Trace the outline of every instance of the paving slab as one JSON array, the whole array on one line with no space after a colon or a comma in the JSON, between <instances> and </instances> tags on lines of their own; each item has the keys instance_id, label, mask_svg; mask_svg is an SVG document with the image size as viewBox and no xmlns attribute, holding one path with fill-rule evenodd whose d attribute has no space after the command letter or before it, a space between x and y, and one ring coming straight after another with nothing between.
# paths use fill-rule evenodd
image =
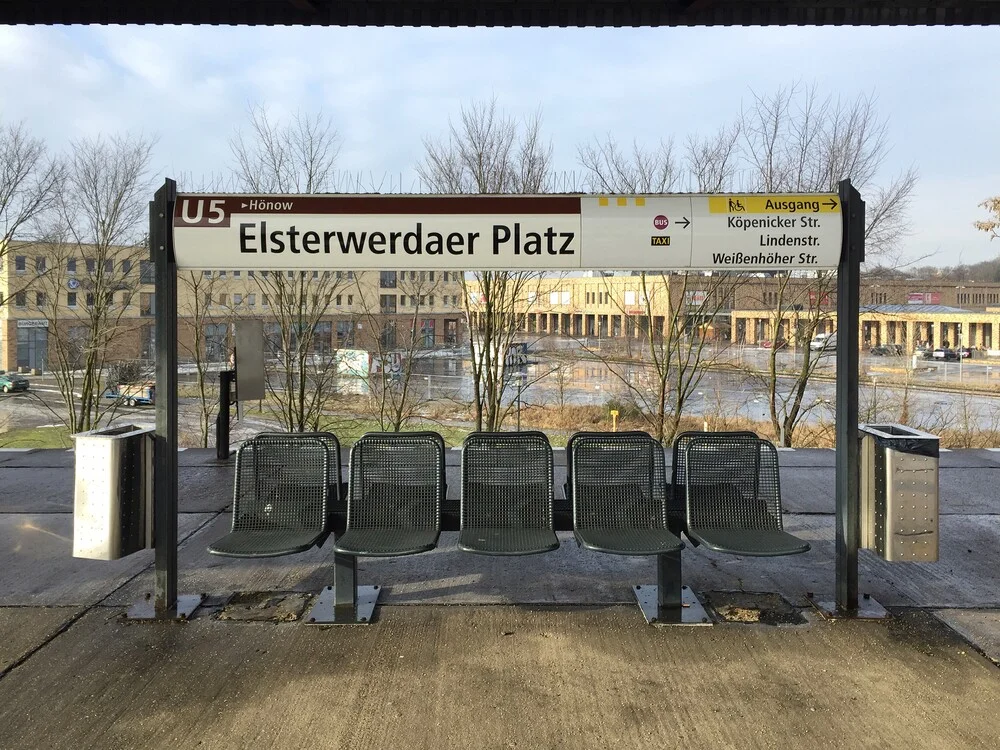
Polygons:
<instances>
[{"instance_id":1,"label":"paving slab","mask_svg":"<svg viewBox=\"0 0 1000 750\"><path fill-rule=\"evenodd\" d=\"M779 471L782 503L783 509L789 513L818 513L833 514L836 509L836 473L834 467L789 467L781 464Z\"/></svg>"},{"instance_id":2,"label":"paving slab","mask_svg":"<svg viewBox=\"0 0 1000 750\"><path fill-rule=\"evenodd\" d=\"M963 637L975 644L989 658L995 663L1000 664L1000 611L988 610L949 609L945 610L934 610L934 614Z\"/></svg>"},{"instance_id":3,"label":"paving slab","mask_svg":"<svg viewBox=\"0 0 1000 750\"><path fill-rule=\"evenodd\" d=\"M0 514L13 513L73 513L74 478L72 468L56 468L24 467L4 465L0 467Z\"/></svg>"},{"instance_id":4,"label":"paving slab","mask_svg":"<svg viewBox=\"0 0 1000 750\"><path fill-rule=\"evenodd\" d=\"M84 610L80 607L0 607L0 676L4 673L10 666L47 642L67 623L76 617Z\"/></svg>"},{"instance_id":5,"label":"paving slab","mask_svg":"<svg viewBox=\"0 0 1000 750\"><path fill-rule=\"evenodd\" d=\"M0 471L9 467L14 468L34 468L38 469L55 468L72 470L75 460L73 451L66 449L35 449L28 452L14 453L9 459L5 460Z\"/></svg>"},{"instance_id":6,"label":"paving slab","mask_svg":"<svg viewBox=\"0 0 1000 750\"><path fill-rule=\"evenodd\" d=\"M138 573L153 564L154 551L145 550L118 560L107 561L72 558L73 517L69 514L0 514L0 606L89 605L98 602ZM210 514L182 514L179 519L179 534L182 539L214 516Z\"/></svg>"},{"instance_id":7,"label":"paving slab","mask_svg":"<svg viewBox=\"0 0 1000 750\"><path fill-rule=\"evenodd\" d=\"M178 468L178 507L180 513L203 513L218 512L231 506L234 488L235 466L222 464L218 466L192 467Z\"/></svg>"},{"instance_id":8,"label":"paving slab","mask_svg":"<svg viewBox=\"0 0 1000 750\"><path fill-rule=\"evenodd\" d=\"M1000 671L933 617L921 612L905 614L889 622L821 622L799 627L730 624L706 628L651 628L630 608L409 607L384 607L375 625L321 629L300 624L240 623L198 620L185 624L128 625L100 611L91 612L0 682L0 719L6 746L85 749L208 747L301 748L309 747L390 748L769 747L797 745L837 748L880 747L994 748L1000 701Z\"/></svg>"}]
</instances>

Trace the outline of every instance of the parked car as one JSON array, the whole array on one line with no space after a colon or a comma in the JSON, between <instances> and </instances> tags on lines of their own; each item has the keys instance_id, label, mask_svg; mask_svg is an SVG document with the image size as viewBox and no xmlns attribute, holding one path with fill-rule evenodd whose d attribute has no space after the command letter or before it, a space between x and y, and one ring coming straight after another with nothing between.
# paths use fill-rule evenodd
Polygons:
<instances>
[{"instance_id":1,"label":"parked car","mask_svg":"<svg viewBox=\"0 0 1000 750\"><path fill-rule=\"evenodd\" d=\"M765 340L761 342L761 347L768 349L772 348L780 350L787 347L787 341L784 339L779 339L774 341L769 340Z\"/></svg>"},{"instance_id":2,"label":"parked car","mask_svg":"<svg viewBox=\"0 0 1000 750\"><path fill-rule=\"evenodd\" d=\"M902 356L903 352L903 347L899 344L886 344L884 345L878 345L870 348L870 354L877 356Z\"/></svg>"},{"instance_id":3,"label":"parked car","mask_svg":"<svg viewBox=\"0 0 1000 750\"><path fill-rule=\"evenodd\" d=\"M811 351L821 351L827 349L835 349L837 344L837 335L835 331L834 333L825 333L817 334L810 342L809 346Z\"/></svg>"},{"instance_id":4,"label":"parked car","mask_svg":"<svg viewBox=\"0 0 1000 750\"><path fill-rule=\"evenodd\" d=\"M15 373L7 373L0 375L0 388L4 393L28 391L30 384L27 378Z\"/></svg>"},{"instance_id":5,"label":"parked car","mask_svg":"<svg viewBox=\"0 0 1000 750\"><path fill-rule=\"evenodd\" d=\"M933 350L926 350L923 355L924 359L951 361L956 361L960 358L958 354L955 350L948 348L937 348Z\"/></svg>"},{"instance_id":6,"label":"parked car","mask_svg":"<svg viewBox=\"0 0 1000 750\"><path fill-rule=\"evenodd\" d=\"M959 347L956 351L959 357L963 359L973 357L973 350L968 347Z\"/></svg>"}]
</instances>

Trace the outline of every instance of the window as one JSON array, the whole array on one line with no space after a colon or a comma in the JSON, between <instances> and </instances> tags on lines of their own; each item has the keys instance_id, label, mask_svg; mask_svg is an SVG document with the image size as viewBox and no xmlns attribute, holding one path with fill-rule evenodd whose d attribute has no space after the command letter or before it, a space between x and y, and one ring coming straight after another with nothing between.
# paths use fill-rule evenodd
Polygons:
<instances>
[{"instance_id":1,"label":"window","mask_svg":"<svg viewBox=\"0 0 1000 750\"><path fill-rule=\"evenodd\" d=\"M429 274L429 281L433 282L435 279L435 273L434 271L430 271Z\"/></svg>"},{"instance_id":2,"label":"window","mask_svg":"<svg viewBox=\"0 0 1000 750\"><path fill-rule=\"evenodd\" d=\"M407 303L407 298L404 294L400 296L400 301L399 303L401 307L405 307Z\"/></svg>"},{"instance_id":3,"label":"window","mask_svg":"<svg viewBox=\"0 0 1000 750\"><path fill-rule=\"evenodd\" d=\"M35 267L36 273L41 274L45 274L47 265L45 257L35 257Z\"/></svg>"},{"instance_id":4,"label":"window","mask_svg":"<svg viewBox=\"0 0 1000 750\"><path fill-rule=\"evenodd\" d=\"M234 278L239 278L241 275L241 271L237 270L233 270L232 274Z\"/></svg>"},{"instance_id":5,"label":"window","mask_svg":"<svg viewBox=\"0 0 1000 750\"><path fill-rule=\"evenodd\" d=\"M347 298L347 305L349 306L353 305L353 295L348 295Z\"/></svg>"},{"instance_id":6,"label":"window","mask_svg":"<svg viewBox=\"0 0 1000 750\"><path fill-rule=\"evenodd\" d=\"M77 304L77 293L73 292L69 292L67 295L67 306L71 308L76 308Z\"/></svg>"},{"instance_id":7,"label":"window","mask_svg":"<svg viewBox=\"0 0 1000 750\"><path fill-rule=\"evenodd\" d=\"M206 292L204 295L203 303L205 307L210 307L212 304L212 297L211 293Z\"/></svg>"},{"instance_id":8,"label":"window","mask_svg":"<svg viewBox=\"0 0 1000 750\"><path fill-rule=\"evenodd\" d=\"M96 273L96 261L93 259L85 259L86 269L89 274L92 274Z\"/></svg>"},{"instance_id":9,"label":"window","mask_svg":"<svg viewBox=\"0 0 1000 750\"><path fill-rule=\"evenodd\" d=\"M337 306L341 306L342 302L342 295L337 295L335 299L335 303Z\"/></svg>"},{"instance_id":10,"label":"window","mask_svg":"<svg viewBox=\"0 0 1000 750\"><path fill-rule=\"evenodd\" d=\"M227 295L224 293L220 293L219 296L219 304L224 307L227 303Z\"/></svg>"},{"instance_id":11,"label":"window","mask_svg":"<svg viewBox=\"0 0 1000 750\"><path fill-rule=\"evenodd\" d=\"M448 282L449 278L449 272L445 271L444 273L443 271L443 280L444 282Z\"/></svg>"},{"instance_id":12,"label":"window","mask_svg":"<svg viewBox=\"0 0 1000 750\"><path fill-rule=\"evenodd\" d=\"M269 271L265 270L263 270L262 272L261 270L261 275L263 278L267 278L269 275Z\"/></svg>"},{"instance_id":13,"label":"window","mask_svg":"<svg viewBox=\"0 0 1000 750\"><path fill-rule=\"evenodd\" d=\"M269 306L269 298L267 294L262 294L262 306L267 307Z\"/></svg>"},{"instance_id":14,"label":"window","mask_svg":"<svg viewBox=\"0 0 1000 750\"><path fill-rule=\"evenodd\" d=\"M287 274L287 278L291 279L294 278L294 272L292 271L288 271Z\"/></svg>"},{"instance_id":15,"label":"window","mask_svg":"<svg viewBox=\"0 0 1000 750\"><path fill-rule=\"evenodd\" d=\"M635 291L626 291L624 295L624 302L626 306L634 306L636 303L636 295Z\"/></svg>"},{"instance_id":16,"label":"window","mask_svg":"<svg viewBox=\"0 0 1000 750\"><path fill-rule=\"evenodd\" d=\"M45 307L47 303L46 292L36 292L36 307L41 308Z\"/></svg>"},{"instance_id":17,"label":"window","mask_svg":"<svg viewBox=\"0 0 1000 750\"><path fill-rule=\"evenodd\" d=\"M429 298L429 305L433 307L435 303L435 300L434 295L430 295Z\"/></svg>"},{"instance_id":18,"label":"window","mask_svg":"<svg viewBox=\"0 0 1000 750\"><path fill-rule=\"evenodd\" d=\"M147 317L152 317L155 313L155 293L142 293L140 296L140 315Z\"/></svg>"},{"instance_id":19,"label":"window","mask_svg":"<svg viewBox=\"0 0 1000 750\"><path fill-rule=\"evenodd\" d=\"M123 274L127 274L131 272L132 262L129 258L121 261L121 269Z\"/></svg>"},{"instance_id":20,"label":"window","mask_svg":"<svg viewBox=\"0 0 1000 750\"><path fill-rule=\"evenodd\" d=\"M251 293L247 295L247 304L252 307L255 306L255 294Z\"/></svg>"},{"instance_id":21,"label":"window","mask_svg":"<svg viewBox=\"0 0 1000 750\"><path fill-rule=\"evenodd\" d=\"M77 270L77 260L74 258L68 258L67 261L67 270L69 274L76 274Z\"/></svg>"},{"instance_id":22,"label":"window","mask_svg":"<svg viewBox=\"0 0 1000 750\"><path fill-rule=\"evenodd\" d=\"M27 296L26 292L19 292L15 294L15 306L23 309L26 305Z\"/></svg>"},{"instance_id":23,"label":"window","mask_svg":"<svg viewBox=\"0 0 1000 750\"><path fill-rule=\"evenodd\" d=\"M131 296L132 296L131 292L124 292L122 296L122 303L123 307L128 307L131 303Z\"/></svg>"},{"instance_id":24,"label":"window","mask_svg":"<svg viewBox=\"0 0 1000 750\"><path fill-rule=\"evenodd\" d=\"M104 262L104 273L110 275L114 273L114 263L113 259L109 259Z\"/></svg>"},{"instance_id":25,"label":"window","mask_svg":"<svg viewBox=\"0 0 1000 750\"><path fill-rule=\"evenodd\" d=\"M397 274L393 271L382 271L380 274L380 288L396 288L397 284Z\"/></svg>"},{"instance_id":26,"label":"window","mask_svg":"<svg viewBox=\"0 0 1000 750\"><path fill-rule=\"evenodd\" d=\"M88 292L86 296L86 305L89 307L93 307L95 299L93 292Z\"/></svg>"},{"instance_id":27,"label":"window","mask_svg":"<svg viewBox=\"0 0 1000 750\"><path fill-rule=\"evenodd\" d=\"M249 270L248 272L247 270L247 275L249 278L253 278L255 277L255 273L253 270Z\"/></svg>"},{"instance_id":28,"label":"window","mask_svg":"<svg viewBox=\"0 0 1000 750\"><path fill-rule=\"evenodd\" d=\"M27 260L25 256L15 256L15 268L16 272L20 273L24 273L26 270L26 260Z\"/></svg>"},{"instance_id":29,"label":"window","mask_svg":"<svg viewBox=\"0 0 1000 750\"><path fill-rule=\"evenodd\" d=\"M422 295L420 296L419 297L419 305L424 306L426 302L426 296Z\"/></svg>"},{"instance_id":30,"label":"window","mask_svg":"<svg viewBox=\"0 0 1000 750\"><path fill-rule=\"evenodd\" d=\"M352 271L348 271L347 270L346 277L349 281L354 279L354 272Z\"/></svg>"},{"instance_id":31,"label":"window","mask_svg":"<svg viewBox=\"0 0 1000 750\"><path fill-rule=\"evenodd\" d=\"M316 270L315 269L312 273L312 278L314 279L318 279L319 277L319 272Z\"/></svg>"},{"instance_id":32,"label":"window","mask_svg":"<svg viewBox=\"0 0 1000 750\"><path fill-rule=\"evenodd\" d=\"M227 271L221 270L217 272L217 278L226 278L227 276Z\"/></svg>"},{"instance_id":33,"label":"window","mask_svg":"<svg viewBox=\"0 0 1000 750\"><path fill-rule=\"evenodd\" d=\"M233 307L239 306L242 304L243 298L242 294L234 293L233 296Z\"/></svg>"},{"instance_id":34,"label":"window","mask_svg":"<svg viewBox=\"0 0 1000 750\"><path fill-rule=\"evenodd\" d=\"M151 284L155 282L155 268L152 261L144 260L139 261L140 277L140 282L144 284Z\"/></svg>"},{"instance_id":35,"label":"window","mask_svg":"<svg viewBox=\"0 0 1000 750\"><path fill-rule=\"evenodd\" d=\"M207 270L203 271L203 277L206 278L210 278L211 276L211 271Z\"/></svg>"}]
</instances>

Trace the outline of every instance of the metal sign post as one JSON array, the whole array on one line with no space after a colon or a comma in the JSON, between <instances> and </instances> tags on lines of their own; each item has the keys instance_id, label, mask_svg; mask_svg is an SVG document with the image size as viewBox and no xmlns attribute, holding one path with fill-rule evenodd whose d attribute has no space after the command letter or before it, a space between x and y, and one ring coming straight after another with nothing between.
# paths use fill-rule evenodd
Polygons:
<instances>
[{"instance_id":1,"label":"metal sign post","mask_svg":"<svg viewBox=\"0 0 1000 750\"><path fill-rule=\"evenodd\" d=\"M178 529L178 471L177 332L177 281L171 222L176 198L176 183L168 178L150 203L150 224L149 239L151 259L155 267L156 421L154 441L154 498L155 595L151 606L148 598L132 606L128 613L129 618L162 620L185 619L201 604L201 595L177 596Z\"/></svg>"},{"instance_id":2,"label":"metal sign post","mask_svg":"<svg viewBox=\"0 0 1000 750\"><path fill-rule=\"evenodd\" d=\"M843 208L843 248L838 271L836 381L836 528L835 538L836 558L835 603L819 605L830 615L859 616L858 587L858 552L860 544L859 435L858 430L859 356L860 266L864 259L865 221L865 204L848 179L840 183L840 197Z\"/></svg>"}]
</instances>

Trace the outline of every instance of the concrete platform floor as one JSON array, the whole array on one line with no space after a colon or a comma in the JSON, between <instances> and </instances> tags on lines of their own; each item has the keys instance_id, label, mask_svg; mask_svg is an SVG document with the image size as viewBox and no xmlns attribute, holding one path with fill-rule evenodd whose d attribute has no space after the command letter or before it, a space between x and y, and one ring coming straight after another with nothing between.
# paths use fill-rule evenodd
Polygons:
<instances>
[{"instance_id":1,"label":"concrete platform floor","mask_svg":"<svg viewBox=\"0 0 1000 750\"><path fill-rule=\"evenodd\" d=\"M242 561L210 557L204 549L226 526L233 467L195 450L181 453L180 590L210 595L189 623L126 622L125 607L153 589L152 552L146 551L112 563L72 559L72 455L60 451L0 452L0 750L47 748L562 748L764 748L793 746L957 749L1000 747L1000 460L998 452L960 451L941 454L941 560L932 564L892 564L861 554L861 588L891 610L885 621L823 620L807 598L831 599L834 584L833 451L781 452L786 527L813 544L809 555L764 560L726 556L689 548L683 552L685 581L715 604L737 596L747 607L716 612L717 625L696 628L648 627L631 599L630 584L653 581L652 561L586 553L565 533L557 553L506 561L461 553L448 533L437 550L414 558L362 561L358 580L386 586L374 624L320 628L292 620L331 577L330 546L286 559ZM260 593L267 607L236 607L237 592ZM775 601L788 624L755 622ZM449 484L458 467L449 454Z\"/></svg>"},{"instance_id":2,"label":"concrete platform floor","mask_svg":"<svg viewBox=\"0 0 1000 750\"><path fill-rule=\"evenodd\" d=\"M123 624L117 608L93 608L0 682L0 743L5 748L276 748L729 748L768 747L996 748L1000 699L997 668L925 611L902 611L886 622L819 622L796 627L725 624L707 628L648 627L633 607L389 606L371 626L319 628L298 624L226 623L204 618L185 624Z\"/></svg>"}]
</instances>

